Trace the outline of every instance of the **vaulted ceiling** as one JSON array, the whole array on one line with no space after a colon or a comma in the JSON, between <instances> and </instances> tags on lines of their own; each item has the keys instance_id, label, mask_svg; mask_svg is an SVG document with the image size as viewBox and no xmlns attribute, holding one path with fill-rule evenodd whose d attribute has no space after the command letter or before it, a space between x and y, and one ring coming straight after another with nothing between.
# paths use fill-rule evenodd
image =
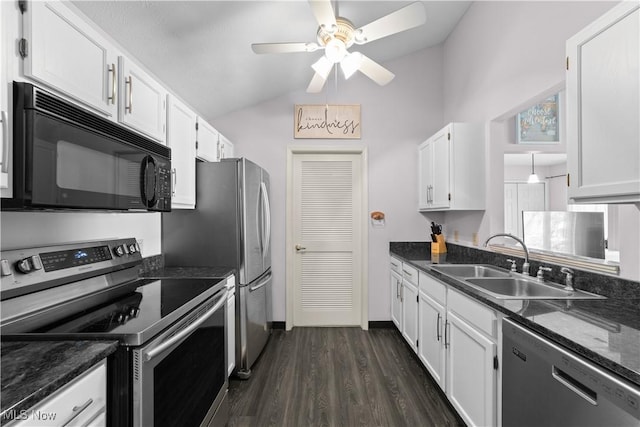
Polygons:
<instances>
[{"instance_id":1,"label":"vaulted ceiling","mask_svg":"<svg viewBox=\"0 0 640 427\"><path fill-rule=\"evenodd\" d=\"M91 19L176 93L208 120L293 91L305 89L314 73L311 66L323 52L256 55L251 49L251 43L276 42L316 42L317 23L307 0L273 1L95 1L83 0L73 2L77 8ZM455 27L472 2L464 1L423 1L427 17L425 25L357 47L358 51L381 63L442 43ZM389 1L342 0L333 3L338 14L351 20L357 28L412 3L407 1Z\"/></svg>"}]
</instances>

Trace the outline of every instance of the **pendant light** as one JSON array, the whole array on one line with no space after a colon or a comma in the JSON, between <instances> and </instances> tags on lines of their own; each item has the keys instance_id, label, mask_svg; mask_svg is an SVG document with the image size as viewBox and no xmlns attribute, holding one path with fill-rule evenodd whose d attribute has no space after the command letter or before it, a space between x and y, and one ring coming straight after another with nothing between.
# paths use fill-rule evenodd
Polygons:
<instances>
[{"instance_id":1,"label":"pendant light","mask_svg":"<svg viewBox=\"0 0 640 427\"><path fill-rule=\"evenodd\" d=\"M532 152L531 157L532 157L531 164L532 164L531 169L531 173L527 181L528 184L533 184L538 183L541 181L540 180L534 169L534 155Z\"/></svg>"}]
</instances>

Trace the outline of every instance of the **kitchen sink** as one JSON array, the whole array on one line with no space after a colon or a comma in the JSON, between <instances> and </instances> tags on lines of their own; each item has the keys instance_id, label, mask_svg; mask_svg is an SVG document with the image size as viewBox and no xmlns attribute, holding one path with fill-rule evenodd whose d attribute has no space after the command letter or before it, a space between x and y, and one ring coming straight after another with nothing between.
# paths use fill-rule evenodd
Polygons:
<instances>
[{"instance_id":1,"label":"kitchen sink","mask_svg":"<svg viewBox=\"0 0 640 427\"><path fill-rule=\"evenodd\" d=\"M511 276L509 272L489 265L461 264L447 264L443 265L431 266L432 269L441 273L456 277L457 278L493 278L502 277L507 278Z\"/></svg>"},{"instance_id":2,"label":"kitchen sink","mask_svg":"<svg viewBox=\"0 0 640 427\"><path fill-rule=\"evenodd\" d=\"M487 293L498 299L606 299L606 297L579 290L565 290L561 286L548 283L539 282L534 279L530 279L513 277L495 277L493 278L471 278L465 279L465 282L474 288Z\"/></svg>"}]
</instances>

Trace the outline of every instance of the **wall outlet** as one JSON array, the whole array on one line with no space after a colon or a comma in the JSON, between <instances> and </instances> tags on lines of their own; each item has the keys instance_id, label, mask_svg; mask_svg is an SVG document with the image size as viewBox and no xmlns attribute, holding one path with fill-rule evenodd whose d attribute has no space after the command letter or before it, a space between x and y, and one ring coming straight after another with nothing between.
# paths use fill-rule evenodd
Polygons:
<instances>
[{"instance_id":1,"label":"wall outlet","mask_svg":"<svg viewBox=\"0 0 640 427\"><path fill-rule=\"evenodd\" d=\"M478 246L478 233L476 232L475 231L472 235L472 242L474 246Z\"/></svg>"},{"instance_id":2,"label":"wall outlet","mask_svg":"<svg viewBox=\"0 0 640 427\"><path fill-rule=\"evenodd\" d=\"M458 230L454 230L453 237L455 242L459 242L459 234Z\"/></svg>"}]
</instances>

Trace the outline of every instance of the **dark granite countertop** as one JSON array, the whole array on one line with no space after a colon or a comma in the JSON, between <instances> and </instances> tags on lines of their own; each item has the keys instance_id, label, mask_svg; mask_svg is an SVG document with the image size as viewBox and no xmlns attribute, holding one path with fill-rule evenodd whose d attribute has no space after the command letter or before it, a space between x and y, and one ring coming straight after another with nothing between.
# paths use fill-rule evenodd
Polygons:
<instances>
[{"instance_id":1,"label":"dark granite countertop","mask_svg":"<svg viewBox=\"0 0 640 427\"><path fill-rule=\"evenodd\" d=\"M221 267L166 267L165 267L144 272L139 276L147 278L226 278L236 271L231 267L219 266Z\"/></svg>"},{"instance_id":2,"label":"dark granite countertop","mask_svg":"<svg viewBox=\"0 0 640 427\"><path fill-rule=\"evenodd\" d=\"M117 341L39 341L35 342L3 341L1 345L0 404L1 409L0 418L0 425L6 424L17 414L30 408L117 350Z\"/></svg>"},{"instance_id":3,"label":"dark granite countertop","mask_svg":"<svg viewBox=\"0 0 640 427\"><path fill-rule=\"evenodd\" d=\"M595 287L608 291L606 300L500 300L429 268L436 263L467 263L490 264L502 267L506 265L501 254L450 245L448 253L432 260L427 242L391 242L390 254L437 278L450 286L507 315L512 319L579 354L589 360L640 386L640 303L639 284L619 279L596 275L576 270L576 277L583 276L583 281L576 280L576 287L593 292Z\"/></svg>"}]
</instances>

